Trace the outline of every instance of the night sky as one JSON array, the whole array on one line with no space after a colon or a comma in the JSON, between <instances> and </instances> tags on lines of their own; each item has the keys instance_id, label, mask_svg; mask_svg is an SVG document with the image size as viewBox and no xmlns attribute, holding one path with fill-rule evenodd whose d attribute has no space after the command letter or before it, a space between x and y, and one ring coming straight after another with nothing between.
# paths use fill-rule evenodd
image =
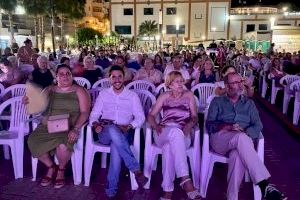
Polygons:
<instances>
[{"instance_id":1,"label":"night sky","mask_svg":"<svg viewBox=\"0 0 300 200\"><path fill-rule=\"evenodd\" d=\"M232 7L249 6L259 5L276 6L282 7L283 6L288 6L290 11L295 10L300 11L300 1L298 0L271 0L273 1L267 0L232 0Z\"/></svg>"}]
</instances>

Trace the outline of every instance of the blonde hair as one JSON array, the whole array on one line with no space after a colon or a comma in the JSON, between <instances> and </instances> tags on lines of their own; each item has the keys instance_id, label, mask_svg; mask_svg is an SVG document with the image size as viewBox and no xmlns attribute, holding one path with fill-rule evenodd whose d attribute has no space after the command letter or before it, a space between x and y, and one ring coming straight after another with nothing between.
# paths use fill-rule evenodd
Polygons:
<instances>
[{"instance_id":1,"label":"blonde hair","mask_svg":"<svg viewBox=\"0 0 300 200\"><path fill-rule=\"evenodd\" d=\"M85 65L86 60L91 59L95 65L95 62L92 56L85 56L83 60L84 68L86 68Z\"/></svg>"},{"instance_id":2,"label":"blonde hair","mask_svg":"<svg viewBox=\"0 0 300 200\"><path fill-rule=\"evenodd\" d=\"M174 80L175 78L180 77L183 79L184 79L182 74L180 73L182 72L177 71L173 71L169 73L166 78L165 83L166 87L170 88L169 87Z\"/></svg>"}]
</instances>

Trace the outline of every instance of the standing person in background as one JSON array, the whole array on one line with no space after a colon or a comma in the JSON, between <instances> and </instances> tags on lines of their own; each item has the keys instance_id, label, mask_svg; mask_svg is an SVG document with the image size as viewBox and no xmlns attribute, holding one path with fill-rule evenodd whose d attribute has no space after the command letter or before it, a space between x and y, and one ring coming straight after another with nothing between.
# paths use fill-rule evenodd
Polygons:
<instances>
[{"instance_id":1,"label":"standing person in background","mask_svg":"<svg viewBox=\"0 0 300 200\"><path fill-rule=\"evenodd\" d=\"M31 40L27 38L24 42L25 46L20 47L20 49L18 51L17 56L19 60L22 64L31 64L31 58L34 52L32 48L32 42Z\"/></svg>"}]
</instances>

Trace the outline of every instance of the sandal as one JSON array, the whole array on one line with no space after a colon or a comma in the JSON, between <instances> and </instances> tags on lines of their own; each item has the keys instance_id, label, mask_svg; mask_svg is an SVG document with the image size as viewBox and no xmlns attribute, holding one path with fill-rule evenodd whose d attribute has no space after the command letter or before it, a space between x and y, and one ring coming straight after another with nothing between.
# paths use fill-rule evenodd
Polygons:
<instances>
[{"instance_id":1,"label":"sandal","mask_svg":"<svg viewBox=\"0 0 300 200\"><path fill-rule=\"evenodd\" d=\"M59 178L55 180L54 183L54 188L57 189L62 188L65 184L65 178ZM58 172L59 171L63 173L64 173L65 169L66 168L60 169L62 168L58 168Z\"/></svg>"},{"instance_id":2,"label":"sandal","mask_svg":"<svg viewBox=\"0 0 300 200\"><path fill-rule=\"evenodd\" d=\"M171 200L172 199L172 194L171 192L171 196L170 194L171 197L167 197L168 198L164 197L163 196L167 196L167 193L169 192L164 192L164 195L161 197L160 198L159 200Z\"/></svg>"},{"instance_id":3,"label":"sandal","mask_svg":"<svg viewBox=\"0 0 300 200\"><path fill-rule=\"evenodd\" d=\"M135 174L135 178L137 183L139 187L143 187L148 181L149 179L146 177L144 175L141 171L137 171L137 172L133 174Z\"/></svg>"},{"instance_id":4,"label":"sandal","mask_svg":"<svg viewBox=\"0 0 300 200\"><path fill-rule=\"evenodd\" d=\"M199 199L200 200L201 198L201 196L199 192L195 189L195 190L188 192L186 192L188 197L188 199L193 200ZM188 178L184 180L180 183L181 188L184 190L184 185L188 182L192 180L189 178Z\"/></svg>"},{"instance_id":5,"label":"sandal","mask_svg":"<svg viewBox=\"0 0 300 200\"><path fill-rule=\"evenodd\" d=\"M40 185L44 187L49 186L54 178L57 168L57 167L54 163L52 166L48 167L48 170L52 169L54 170L52 175L51 177L46 175L42 178Z\"/></svg>"}]
</instances>

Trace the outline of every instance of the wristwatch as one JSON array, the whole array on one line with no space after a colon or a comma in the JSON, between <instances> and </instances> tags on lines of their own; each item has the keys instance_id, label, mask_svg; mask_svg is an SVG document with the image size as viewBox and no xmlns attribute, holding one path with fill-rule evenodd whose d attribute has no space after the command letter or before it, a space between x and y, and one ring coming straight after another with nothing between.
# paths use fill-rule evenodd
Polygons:
<instances>
[{"instance_id":1,"label":"wristwatch","mask_svg":"<svg viewBox=\"0 0 300 200\"><path fill-rule=\"evenodd\" d=\"M127 131L128 131L134 127L130 124L127 126Z\"/></svg>"}]
</instances>

